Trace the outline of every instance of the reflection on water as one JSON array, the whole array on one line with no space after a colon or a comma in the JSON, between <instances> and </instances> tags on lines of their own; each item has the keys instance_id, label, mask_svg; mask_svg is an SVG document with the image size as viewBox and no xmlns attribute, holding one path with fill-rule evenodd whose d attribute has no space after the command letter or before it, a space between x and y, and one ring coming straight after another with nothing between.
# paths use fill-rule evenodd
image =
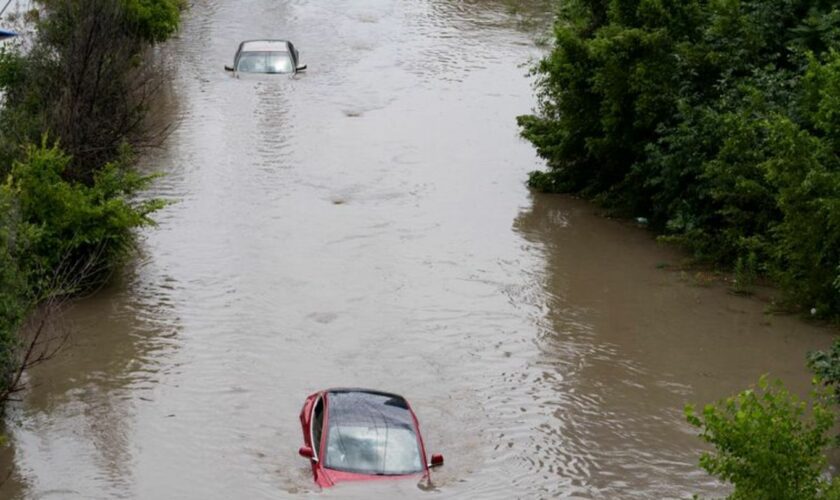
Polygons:
<instances>
[{"instance_id":1,"label":"reflection on water","mask_svg":"<svg viewBox=\"0 0 840 500\"><path fill-rule=\"evenodd\" d=\"M165 275L156 277L158 285L153 290L140 284L138 275L155 272L151 262L141 262L136 271L127 273L125 282L119 281L93 298L71 305L63 326L73 331L69 346L60 356L30 371L27 384L32 387L21 404L10 404L6 430L12 436L14 447L28 450L24 456L8 447L0 459L4 469L13 471L10 479L0 490L13 496L29 497L24 493L29 487L40 496L62 498L70 495L91 498L96 495L122 497L132 490L132 421L140 405L150 404L156 383L174 369L166 361L167 354L177 347L178 322L172 310L172 293L178 289ZM45 466L52 477L61 478L61 482L44 487L37 477L27 473ZM80 465L97 469L97 484L93 485L76 474Z\"/></svg>"},{"instance_id":2,"label":"reflection on water","mask_svg":"<svg viewBox=\"0 0 840 500\"><path fill-rule=\"evenodd\" d=\"M699 288L656 265L677 259L640 230L594 216L587 205L561 197L530 196L522 183L527 171L541 166L531 147L519 138L514 118L535 105L523 63L540 55L532 41L550 26L546 0L273 0L193 2L181 34L165 48L174 93L164 99L178 123L164 149L147 154L143 167L165 171L152 194L176 202L159 213L160 226L144 234L141 257L120 283L75 307L67 317L79 330L74 348L31 374L35 386L7 419L12 442L0 459L14 474L0 494L14 498L277 498L316 493L307 464L296 455L301 438L297 414L306 395L329 386L373 387L404 394L418 413L429 453L444 452L448 465L435 472L432 486L389 482L341 487L323 494L341 497L683 497L691 493L726 493L697 470L698 444L680 415L683 403L711 401L741 389L767 370L804 390L804 351L828 344L829 336L792 318L764 317L761 304L714 287ZM291 38L309 69L304 75L235 79L223 71L242 38Z\"/></svg>"},{"instance_id":3,"label":"reflection on water","mask_svg":"<svg viewBox=\"0 0 840 500\"><path fill-rule=\"evenodd\" d=\"M620 496L639 491L652 498L677 497L696 492L725 494L726 490L715 486L696 466L699 452L694 430L683 423L682 408L688 402L704 403L724 397L755 383L760 375L768 372L789 382L801 394L807 393L808 379L803 367L806 351L829 341L827 332L806 325L795 318L765 316L762 302L730 295L723 288L694 286L675 272L654 272L660 264L678 262L680 257L668 249L657 247L646 232L594 215L590 205L563 197L534 196L532 207L519 216L514 227L545 256L545 269L540 278L545 292L545 314L537 323L538 356L519 382L527 385L530 405L541 409L542 415L534 416L528 439L535 454L527 460L528 473L557 475L559 482L542 490L553 495Z\"/></svg>"}]
</instances>

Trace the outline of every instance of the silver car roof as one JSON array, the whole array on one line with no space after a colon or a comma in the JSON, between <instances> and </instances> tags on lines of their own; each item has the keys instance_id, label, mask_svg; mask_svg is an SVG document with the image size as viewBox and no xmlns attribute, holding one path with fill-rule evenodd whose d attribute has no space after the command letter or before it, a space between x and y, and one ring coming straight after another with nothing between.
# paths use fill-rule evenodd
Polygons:
<instances>
[{"instance_id":1,"label":"silver car roof","mask_svg":"<svg viewBox=\"0 0 840 500\"><path fill-rule=\"evenodd\" d=\"M273 52L289 52L288 42L284 40L250 40L242 43L241 50L244 51Z\"/></svg>"}]
</instances>

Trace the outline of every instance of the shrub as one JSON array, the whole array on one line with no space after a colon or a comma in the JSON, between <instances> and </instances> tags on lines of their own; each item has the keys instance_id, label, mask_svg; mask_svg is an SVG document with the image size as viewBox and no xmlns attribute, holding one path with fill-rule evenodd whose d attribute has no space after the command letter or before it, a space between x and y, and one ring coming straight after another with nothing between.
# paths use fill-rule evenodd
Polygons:
<instances>
[{"instance_id":1,"label":"shrub","mask_svg":"<svg viewBox=\"0 0 840 500\"><path fill-rule=\"evenodd\" d=\"M13 209L13 202L10 198L7 190L0 189L0 394L5 392L17 367L17 350L19 342L17 335L17 330L25 315L28 311L29 293L26 281L17 261L22 244L21 240L24 235L18 234L18 227Z\"/></svg>"},{"instance_id":2,"label":"shrub","mask_svg":"<svg viewBox=\"0 0 840 500\"><path fill-rule=\"evenodd\" d=\"M109 16L116 14L114 18L124 33L140 41L154 43L165 41L177 31L180 23L180 13L184 5L184 0L122 0L105 2L101 0L39 0L46 10L51 23L49 35L66 36L84 24L85 18L92 14ZM90 32L95 36L95 32Z\"/></svg>"},{"instance_id":3,"label":"shrub","mask_svg":"<svg viewBox=\"0 0 840 500\"><path fill-rule=\"evenodd\" d=\"M732 270L739 266L775 280L785 292L787 301L825 317L840 316L840 161L834 154L840 147L840 7L824 0L722 0L713 2L658 0L571 0L561 10L555 28L554 49L536 66L539 114L517 118L523 134L547 162L548 172L531 173L529 184L539 190L576 192L602 201L618 211L648 218L665 239L683 244L699 259Z\"/></svg>"},{"instance_id":4,"label":"shrub","mask_svg":"<svg viewBox=\"0 0 840 500\"><path fill-rule=\"evenodd\" d=\"M839 397L838 389L840 389L840 337L834 341L829 351L814 351L809 353L807 357L807 363L809 368L818 379L822 383L832 388Z\"/></svg>"},{"instance_id":5,"label":"shrub","mask_svg":"<svg viewBox=\"0 0 840 500\"><path fill-rule=\"evenodd\" d=\"M701 431L700 438L713 446L715 450L701 454L700 464L708 473L734 485L733 499L777 498L787 500L825 498L836 498L839 490L821 476L826 460L824 453L831 441L830 433L835 417L827 404L828 392L815 393L809 402L800 401L786 390L780 382L770 383L762 376L756 389L747 390L714 405L706 405L699 415L691 405L687 406L685 412L688 422Z\"/></svg>"},{"instance_id":6,"label":"shrub","mask_svg":"<svg viewBox=\"0 0 840 500\"><path fill-rule=\"evenodd\" d=\"M138 175L126 169L127 156L109 164L95 174L93 184L88 186L79 182L65 180L62 176L71 159L56 146L47 146L45 139L39 147L29 146L24 159L14 164L4 189L5 195L15 201L20 225L30 233L26 253L18 256L19 267L28 275L31 287L50 290L52 294L56 276L70 275L59 281L83 288L101 278L103 273L121 260L133 245L133 229L152 224L149 214L163 205L159 200L133 202L132 197L149 183L152 178ZM71 293L76 290L65 290L61 293Z\"/></svg>"},{"instance_id":7,"label":"shrub","mask_svg":"<svg viewBox=\"0 0 840 500\"><path fill-rule=\"evenodd\" d=\"M143 39L149 42L161 42L169 38L178 29L180 22L180 11L183 4L182 0L121 0L126 11L127 21L134 28L136 33Z\"/></svg>"}]
</instances>

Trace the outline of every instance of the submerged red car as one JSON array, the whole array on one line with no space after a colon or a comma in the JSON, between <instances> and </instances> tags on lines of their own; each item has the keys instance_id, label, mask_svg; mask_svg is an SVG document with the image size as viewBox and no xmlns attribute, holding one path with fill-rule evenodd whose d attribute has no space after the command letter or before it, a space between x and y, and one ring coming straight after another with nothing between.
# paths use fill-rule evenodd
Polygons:
<instances>
[{"instance_id":1,"label":"submerged red car","mask_svg":"<svg viewBox=\"0 0 840 500\"><path fill-rule=\"evenodd\" d=\"M426 461L426 454L417 419L405 398L396 394L366 389L330 389L310 395L304 403L300 416L305 445L298 450L300 455L310 460L315 482L322 487L329 487L341 481L379 480L393 478L428 477L430 468L443 465L443 455L432 455L431 461Z\"/></svg>"}]
</instances>

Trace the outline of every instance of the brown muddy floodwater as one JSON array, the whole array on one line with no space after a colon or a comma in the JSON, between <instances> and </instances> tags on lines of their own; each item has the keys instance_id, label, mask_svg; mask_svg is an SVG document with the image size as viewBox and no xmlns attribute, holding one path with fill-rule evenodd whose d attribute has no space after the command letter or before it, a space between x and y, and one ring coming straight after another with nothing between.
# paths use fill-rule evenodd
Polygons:
<instances>
[{"instance_id":1,"label":"brown muddy floodwater","mask_svg":"<svg viewBox=\"0 0 840 500\"><path fill-rule=\"evenodd\" d=\"M550 23L546 1L382 0L194 0L180 36L165 48L173 81L170 111L180 124L162 150L149 155L144 163L165 173L152 194L176 201L159 214L160 227L145 232L137 260L106 290L75 305L64 320L74 328L73 346L29 375L33 388L9 412L1 466L12 471L0 497L43 499L200 499L324 497L511 498L663 498L726 494L727 488L709 479L696 465L701 446L681 415L684 403L710 401L735 393L768 371L801 392L807 390L806 351L828 346L832 333L794 318L765 315L762 301L730 295L722 286L704 286L660 266L682 258L636 227L599 217L590 205L567 198L531 195L523 184L527 172L541 166L530 145L518 138L514 117L535 106L525 63L541 54L534 41ZM313 486L307 463L296 454L301 442L298 413L306 394L330 386L374 387L405 394L418 412L429 452L443 452L447 465L435 473L433 488L412 481L342 486L321 493ZM295 79L236 80L221 71L241 39L285 36L295 42L310 70Z\"/></svg>"}]
</instances>

